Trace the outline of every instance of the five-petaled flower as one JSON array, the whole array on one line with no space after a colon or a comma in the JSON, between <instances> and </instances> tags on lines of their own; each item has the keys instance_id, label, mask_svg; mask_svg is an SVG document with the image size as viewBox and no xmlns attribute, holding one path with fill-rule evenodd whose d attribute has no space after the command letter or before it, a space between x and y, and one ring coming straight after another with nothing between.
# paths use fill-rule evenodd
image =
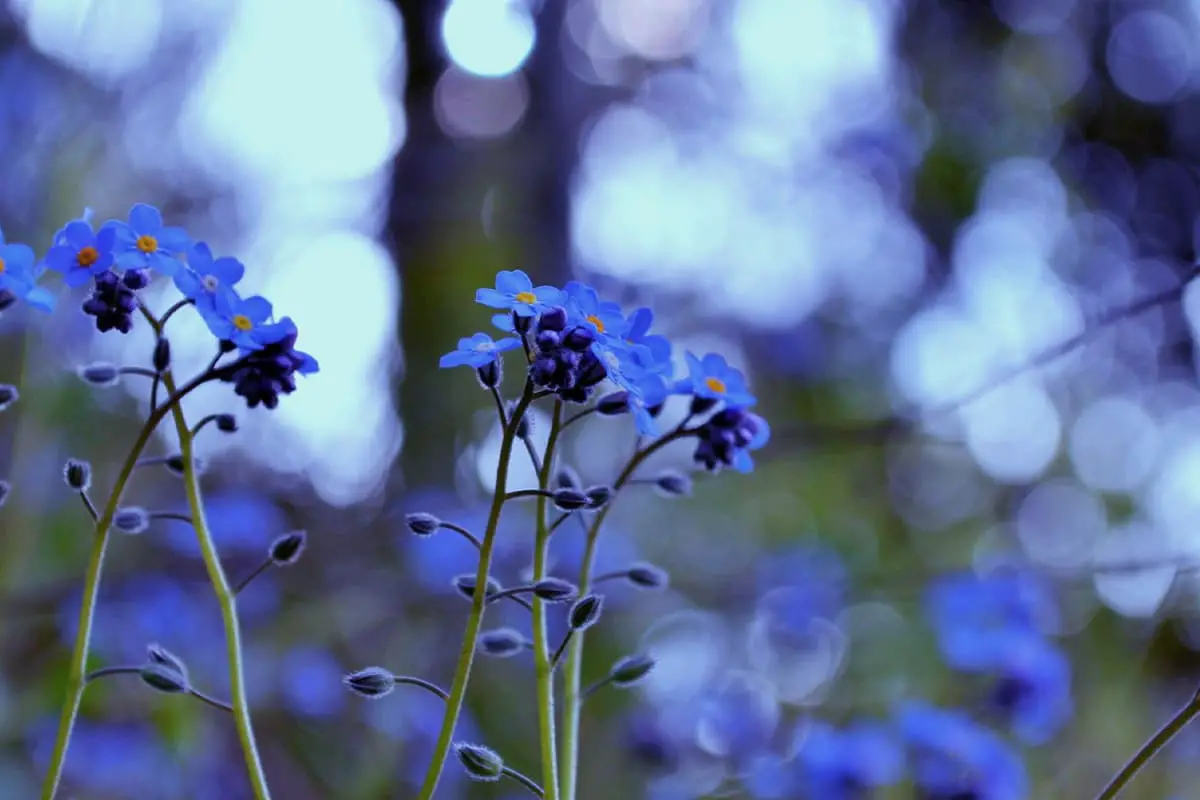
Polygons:
<instances>
[{"instance_id":1,"label":"five-petaled flower","mask_svg":"<svg viewBox=\"0 0 1200 800\"><path fill-rule=\"evenodd\" d=\"M206 243L196 242L188 253L188 262L186 267L177 271L172 278L179 291L198 305L202 305L209 309L215 309L217 295L226 293L243 278L245 267L239 260L227 256L214 259L211 249Z\"/></svg>"},{"instance_id":2,"label":"five-petaled flower","mask_svg":"<svg viewBox=\"0 0 1200 800\"><path fill-rule=\"evenodd\" d=\"M531 317L548 306L563 304L565 299L563 292L555 287L547 286L534 287L528 275L521 270L499 271L495 283L495 289L482 288L476 291L476 302L492 308L504 309L523 317Z\"/></svg>"},{"instance_id":3,"label":"five-petaled flower","mask_svg":"<svg viewBox=\"0 0 1200 800\"><path fill-rule=\"evenodd\" d=\"M756 399L749 391L742 373L729 365L724 357L719 354L711 353L699 358L688 352L685 357L688 369L688 376L682 383L685 392L714 401L724 401L726 408L747 408L755 405Z\"/></svg>"},{"instance_id":4,"label":"five-petaled flower","mask_svg":"<svg viewBox=\"0 0 1200 800\"><path fill-rule=\"evenodd\" d=\"M183 266L176 256L189 248L190 240L182 228L164 226L160 211L151 205L138 203L131 208L128 223L117 221L106 223L105 227L112 227L116 236L115 257L116 265L123 268L148 268L169 276L173 275Z\"/></svg>"},{"instance_id":5,"label":"five-petaled flower","mask_svg":"<svg viewBox=\"0 0 1200 800\"><path fill-rule=\"evenodd\" d=\"M625 318L619 304L614 302L601 300L596 289L576 281L572 281L565 284L564 291L568 300L569 321L573 324L582 324L588 326L596 335L604 337L620 337L623 333Z\"/></svg>"},{"instance_id":6,"label":"five-petaled flower","mask_svg":"<svg viewBox=\"0 0 1200 800\"><path fill-rule=\"evenodd\" d=\"M502 352L520 347L520 342L517 338L508 337L495 341L483 332L459 340L457 349L442 356L438 363L441 368L460 366L468 366L479 369L495 361Z\"/></svg>"},{"instance_id":7,"label":"five-petaled flower","mask_svg":"<svg viewBox=\"0 0 1200 800\"><path fill-rule=\"evenodd\" d=\"M212 308L197 306L210 331L220 340L231 342L244 351L255 351L280 340L286 332L277 325L270 322L273 312L270 302L260 296L242 298L230 291L214 294Z\"/></svg>"},{"instance_id":8,"label":"five-petaled flower","mask_svg":"<svg viewBox=\"0 0 1200 800\"><path fill-rule=\"evenodd\" d=\"M56 239L62 241L47 252L45 263L48 268L62 274L65 285L76 287L86 284L95 276L107 271L112 265L114 257L112 251L116 241L116 230L112 227L104 227L95 232L87 221L79 220L69 222Z\"/></svg>"}]
</instances>

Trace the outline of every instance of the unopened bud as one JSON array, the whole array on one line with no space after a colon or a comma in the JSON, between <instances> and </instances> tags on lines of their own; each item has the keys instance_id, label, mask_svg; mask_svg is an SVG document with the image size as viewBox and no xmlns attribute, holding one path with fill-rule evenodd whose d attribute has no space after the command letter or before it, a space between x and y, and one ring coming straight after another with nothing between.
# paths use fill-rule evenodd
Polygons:
<instances>
[{"instance_id":1,"label":"unopened bud","mask_svg":"<svg viewBox=\"0 0 1200 800\"><path fill-rule=\"evenodd\" d=\"M181 676L186 684L188 679L188 672L185 663L178 657L157 643L151 643L147 648L147 656L149 664L155 664L167 667L173 670Z\"/></svg>"},{"instance_id":2,"label":"unopened bud","mask_svg":"<svg viewBox=\"0 0 1200 800\"><path fill-rule=\"evenodd\" d=\"M631 566L626 573L626 579L632 584L642 589L655 590L666 588L669 584L669 576L666 571L652 564L644 562L640 562Z\"/></svg>"},{"instance_id":3,"label":"unopened bud","mask_svg":"<svg viewBox=\"0 0 1200 800\"><path fill-rule=\"evenodd\" d=\"M488 389L493 389L498 387L502 380L502 362L498 357L483 366L476 369L476 374L479 381L483 388Z\"/></svg>"},{"instance_id":4,"label":"unopened bud","mask_svg":"<svg viewBox=\"0 0 1200 800\"><path fill-rule=\"evenodd\" d=\"M473 599L475 594L477 583L475 574L463 574L455 577L452 582L454 589L468 599ZM501 591L502 587L500 583L493 578L489 577L486 584L485 592L485 596L489 597Z\"/></svg>"},{"instance_id":5,"label":"unopened bud","mask_svg":"<svg viewBox=\"0 0 1200 800\"><path fill-rule=\"evenodd\" d=\"M271 544L268 551L270 559L275 566L290 566L298 561L303 552L306 545L306 531L298 530L278 536Z\"/></svg>"},{"instance_id":6,"label":"unopened bud","mask_svg":"<svg viewBox=\"0 0 1200 800\"><path fill-rule=\"evenodd\" d=\"M517 426L515 430L515 435L520 439L526 439L530 437L533 429L533 425L530 416L526 410L517 420ZM518 406L514 401L507 404L507 412L510 419Z\"/></svg>"},{"instance_id":7,"label":"unopened bud","mask_svg":"<svg viewBox=\"0 0 1200 800\"><path fill-rule=\"evenodd\" d=\"M419 536L427 536L431 535L437 531L441 524L441 520L434 515L422 512L406 514L405 521L407 526L412 533Z\"/></svg>"},{"instance_id":8,"label":"unopened bud","mask_svg":"<svg viewBox=\"0 0 1200 800\"><path fill-rule=\"evenodd\" d=\"M226 433L235 433L238 429L238 424L235 416L228 413L222 413L215 416L215 424L219 431Z\"/></svg>"},{"instance_id":9,"label":"unopened bud","mask_svg":"<svg viewBox=\"0 0 1200 800\"><path fill-rule=\"evenodd\" d=\"M603 599L601 595L589 594L576 601L569 611L568 618L568 625L572 631L583 631L595 624L600 618L603 607Z\"/></svg>"},{"instance_id":10,"label":"unopened bud","mask_svg":"<svg viewBox=\"0 0 1200 800\"><path fill-rule=\"evenodd\" d=\"M150 281L150 274L148 270L142 269L127 269L122 276L122 281L126 287L134 291L142 289L149 285Z\"/></svg>"},{"instance_id":11,"label":"unopened bud","mask_svg":"<svg viewBox=\"0 0 1200 800\"><path fill-rule=\"evenodd\" d=\"M583 488L582 480L576 471L568 465L562 465L556 472L554 478L554 489L561 489L570 488L579 490Z\"/></svg>"},{"instance_id":12,"label":"unopened bud","mask_svg":"<svg viewBox=\"0 0 1200 800\"><path fill-rule=\"evenodd\" d=\"M13 384L0 384L0 411L4 411L17 401L20 395L18 390Z\"/></svg>"},{"instance_id":13,"label":"unopened bud","mask_svg":"<svg viewBox=\"0 0 1200 800\"><path fill-rule=\"evenodd\" d=\"M156 341L152 356L152 365L154 370L159 373L165 372L169 368L171 361L171 349L169 340L165 337L160 336Z\"/></svg>"},{"instance_id":14,"label":"unopened bud","mask_svg":"<svg viewBox=\"0 0 1200 800\"><path fill-rule=\"evenodd\" d=\"M0 289L0 313L10 308L17 302L16 296L10 291L6 289Z\"/></svg>"},{"instance_id":15,"label":"unopened bud","mask_svg":"<svg viewBox=\"0 0 1200 800\"><path fill-rule=\"evenodd\" d=\"M638 654L624 656L614 664L609 673L609 682L619 688L627 688L643 680L654 668L657 662L649 656Z\"/></svg>"},{"instance_id":16,"label":"unopened bud","mask_svg":"<svg viewBox=\"0 0 1200 800\"><path fill-rule=\"evenodd\" d=\"M372 699L382 698L392 692L396 684L395 676L387 670L380 667L368 667L344 676L343 683L349 690L360 696Z\"/></svg>"},{"instance_id":17,"label":"unopened bud","mask_svg":"<svg viewBox=\"0 0 1200 800\"><path fill-rule=\"evenodd\" d=\"M566 602L574 599L577 595L578 589L573 583L557 578L546 578L533 585L533 594L538 598L551 603Z\"/></svg>"},{"instance_id":18,"label":"unopened bud","mask_svg":"<svg viewBox=\"0 0 1200 800\"><path fill-rule=\"evenodd\" d=\"M112 364L100 362L84 366L79 371L80 377L89 384L100 387L106 387L114 385L118 382L120 372L118 367Z\"/></svg>"},{"instance_id":19,"label":"unopened bud","mask_svg":"<svg viewBox=\"0 0 1200 800\"><path fill-rule=\"evenodd\" d=\"M598 509L608 504L613 497L613 491L610 487L602 485L597 485L587 489L585 493L588 500L588 508L593 509Z\"/></svg>"},{"instance_id":20,"label":"unopened bud","mask_svg":"<svg viewBox=\"0 0 1200 800\"><path fill-rule=\"evenodd\" d=\"M139 674L144 683L157 690L168 693L183 693L190 691L187 676L168 664L155 662L150 662L140 667Z\"/></svg>"},{"instance_id":21,"label":"unopened bud","mask_svg":"<svg viewBox=\"0 0 1200 800\"><path fill-rule=\"evenodd\" d=\"M494 751L484 746L460 743L455 745L455 753L467 774L472 780L490 782L499 780L504 772L504 763L501 757Z\"/></svg>"},{"instance_id":22,"label":"unopened bud","mask_svg":"<svg viewBox=\"0 0 1200 800\"><path fill-rule=\"evenodd\" d=\"M87 461L71 458L66 461L63 472L64 480L68 487L77 491L87 491L90 487L92 471L90 465Z\"/></svg>"},{"instance_id":23,"label":"unopened bud","mask_svg":"<svg viewBox=\"0 0 1200 800\"><path fill-rule=\"evenodd\" d=\"M655 487L663 496L672 497L690 496L692 489L692 481L686 474L673 470L661 472L655 479Z\"/></svg>"},{"instance_id":24,"label":"unopened bud","mask_svg":"<svg viewBox=\"0 0 1200 800\"><path fill-rule=\"evenodd\" d=\"M113 517L112 526L115 530L128 535L136 535L144 532L149 526L149 514L144 508L133 506L118 509Z\"/></svg>"},{"instance_id":25,"label":"unopened bud","mask_svg":"<svg viewBox=\"0 0 1200 800\"><path fill-rule=\"evenodd\" d=\"M595 406L596 412L603 416L615 416L627 413L629 410L629 395L627 391L616 391L603 396L598 399Z\"/></svg>"},{"instance_id":26,"label":"unopened bud","mask_svg":"<svg viewBox=\"0 0 1200 800\"><path fill-rule=\"evenodd\" d=\"M591 503L588 495L581 491L574 489L564 489L555 490L552 494L552 500L554 504L559 510L566 511L574 511L589 507Z\"/></svg>"},{"instance_id":27,"label":"unopened bud","mask_svg":"<svg viewBox=\"0 0 1200 800\"><path fill-rule=\"evenodd\" d=\"M513 628L500 628L494 630L483 632L477 640L477 646L480 652L491 657L502 658L512 657L524 651L528 644L528 640Z\"/></svg>"}]
</instances>

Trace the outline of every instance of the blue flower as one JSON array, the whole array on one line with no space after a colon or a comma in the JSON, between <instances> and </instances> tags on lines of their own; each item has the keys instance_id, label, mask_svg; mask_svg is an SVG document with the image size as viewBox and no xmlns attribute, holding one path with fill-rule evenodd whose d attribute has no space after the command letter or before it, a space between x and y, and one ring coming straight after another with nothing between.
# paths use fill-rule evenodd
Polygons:
<instances>
[{"instance_id":1,"label":"blue flower","mask_svg":"<svg viewBox=\"0 0 1200 800\"><path fill-rule=\"evenodd\" d=\"M504 309L523 317L532 317L545 308L554 305L561 305L566 301L563 292L555 287L547 286L534 287L528 275L520 270L500 271L496 276L495 289L479 289L476 293L476 302L492 308Z\"/></svg>"},{"instance_id":2,"label":"blue flower","mask_svg":"<svg viewBox=\"0 0 1200 800\"><path fill-rule=\"evenodd\" d=\"M188 253L188 263L186 267L177 271L173 277L175 285L182 294L209 309L215 309L217 295L230 289L242 279L245 271L244 264L232 257L213 258L212 251L206 243L196 242Z\"/></svg>"},{"instance_id":3,"label":"blue flower","mask_svg":"<svg viewBox=\"0 0 1200 800\"><path fill-rule=\"evenodd\" d=\"M915 782L930 800L951 800L968 796L974 800L1021 800L1028 795L1028 782L1023 763L1015 752L992 731L977 724L965 714L940 709L916 701L902 708L899 717L900 730L910 749Z\"/></svg>"},{"instance_id":4,"label":"blue flower","mask_svg":"<svg viewBox=\"0 0 1200 800\"><path fill-rule=\"evenodd\" d=\"M286 335L287 331L270 322L273 312L270 302L260 296L242 298L231 290L213 295L212 308L197 306L198 310L212 333L220 340L232 342L244 351L258 350L268 344L278 341Z\"/></svg>"},{"instance_id":5,"label":"blue flower","mask_svg":"<svg viewBox=\"0 0 1200 800\"><path fill-rule=\"evenodd\" d=\"M626 342L648 348L653 363L658 367L657 371L667 378L671 377L673 370L671 343L666 337L648 333L654 319L652 309L641 307L631 312L624 323L622 336Z\"/></svg>"},{"instance_id":6,"label":"blue flower","mask_svg":"<svg viewBox=\"0 0 1200 800\"><path fill-rule=\"evenodd\" d=\"M190 241L183 229L175 227L165 227L159 209L147 204L136 204L130 210L128 223L117 221L108 223L103 227L113 229L116 237L115 263L122 268L144 268L153 269L167 276L173 276L182 266L176 256L189 248Z\"/></svg>"},{"instance_id":7,"label":"blue flower","mask_svg":"<svg viewBox=\"0 0 1200 800\"><path fill-rule=\"evenodd\" d=\"M1034 635L1012 635L994 665L989 671L996 678L990 694L991 707L1005 717L1016 737L1029 744L1036 745L1045 743L1069 721L1073 713L1070 663L1064 653L1044 638Z\"/></svg>"},{"instance_id":8,"label":"blue flower","mask_svg":"<svg viewBox=\"0 0 1200 800\"><path fill-rule=\"evenodd\" d=\"M33 251L28 245L5 242L2 232L0 232L0 290L5 291L39 309L45 311L54 310L55 298L44 288L37 286L39 271L35 266L35 256Z\"/></svg>"},{"instance_id":9,"label":"blue flower","mask_svg":"<svg viewBox=\"0 0 1200 800\"><path fill-rule=\"evenodd\" d=\"M520 340L510 337L494 341L487 334L480 332L470 337L459 340L457 349L442 356L438 363L441 368L461 366L469 366L477 369L488 365L496 360L500 353L520 347Z\"/></svg>"},{"instance_id":10,"label":"blue flower","mask_svg":"<svg viewBox=\"0 0 1200 800\"><path fill-rule=\"evenodd\" d=\"M1052 622L1058 612L1044 584L1027 573L1012 571L981 576L971 572L946 576L933 583L926 592L925 607L934 627L942 654L948 664L958 669L979 671L991 668L1002 658L1013 637L1039 633L1042 621Z\"/></svg>"},{"instance_id":11,"label":"blue flower","mask_svg":"<svg viewBox=\"0 0 1200 800\"><path fill-rule=\"evenodd\" d=\"M903 775L905 764L903 749L884 725L865 722L855 723L840 731L824 723L813 724L798 755L798 761L812 796L834 800L854 800L869 795L870 790L897 783Z\"/></svg>"},{"instance_id":12,"label":"blue flower","mask_svg":"<svg viewBox=\"0 0 1200 800\"><path fill-rule=\"evenodd\" d=\"M288 316L275 323L264 326L263 346L245 353L236 363L217 370L217 376L222 382L233 382L236 394L245 398L250 409L261 404L270 410L277 406L280 394L290 394L296 389L295 376L313 374L319 371L319 364L310 354L294 349L299 330Z\"/></svg>"},{"instance_id":13,"label":"blue flower","mask_svg":"<svg viewBox=\"0 0 1200 800\"><path fill-rule=\"evenodd\" d=\"M77 287L89 282L93 277L109 270L113 262L113 248L115 244L115 230L110 227L94 232L90 224L82 220L69 222L55 239L56 243L48 252L45 259L46 266L62 274L65 283L71 287Z\"/></svg>"},{"instance_id":14,"label":"blue flower","mask_svg":"<svg viewBox=\"0 0 1200 800\"><path fill-rule=\"evenodd\" d=\"M726 408L748 408L756 404L756 398L749 392L743 373L729 365L724 357L714 352L706 355L701 359L688 352L685 357L688 369L688 377L681 383L679 391L693 394L697 397L713 401L724 401Z\"/></svg>"},{"instance_id":15,"label":"blue flower","mask_svg":"<svg viewBox=\"0 0 1200 800\"><path fill-rule=\"evenodd\" d=\"M754 466L750 452L762 448L770 439L770 428L765 419L740 407L723 409L712 416L695 430L699 442L692 458L712 473L723 467L731 467L739 472L750 473Z\"/></svg>"},{"instance_id":16,"label":"blue flower","mask_svg":"<svg viewBox=\"0 0 1200 800\"><path fill-rule=\"evenodd\" d=\"M578 281L570 281L564 287L569 315L569 323L586 326L595 334L602 337L620 337L624 330L626 320L618 303L601 300L595 289Z\"/></svg>"}]
</instances>

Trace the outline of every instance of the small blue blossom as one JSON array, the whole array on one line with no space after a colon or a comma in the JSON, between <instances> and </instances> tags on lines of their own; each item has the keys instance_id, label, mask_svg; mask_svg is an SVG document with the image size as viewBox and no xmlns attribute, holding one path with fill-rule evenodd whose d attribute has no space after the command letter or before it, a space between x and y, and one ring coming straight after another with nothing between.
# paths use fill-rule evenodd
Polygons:
<instances>
[{"instance_id":1,"label":"small blue blossom","mask_svg":"<svg viewBox=\"0 0 1200 800\"><path fill-rule=\"evenodd\" d=\"M1032 635L1012 636L989 671L995 681L989 696L991 707L1004 717L1017 737L1030 745L1044 744L1071 719L1073 712L1071 689L1071 666L1065 654L1044 638Z\"/></svg>"},{"instance_id":2,"label":"small blue blossom","mask_svg":"<svg viewBox=\"0 0 1200 800\"><path fill-rule=\"evenodd\" d=\"M561 290L550 286L534 286L526 273L520 270L500 271L496 276L495 289L478 289L476 295L476 302L492 308L504 309L523 317L531 317L549 306L562 305L565 301L565 296Z\"/></svg>"},{"instance_id":3,"label":"small blue blossom","mask_svg":"<svg viewBox=\"0 0 1200 800\"><path fill-rule=\"evenodd\" d=\"M183 267L177 256L188 249L190 240L182 228L164 226L160 211L152 205L138 203L131 208L128 223L117 221L106 223L105 228L113 228L116 237L115 258L116 265L123 268L142 268L151 269L168 276L172 276Z\"/></svg>"},{"instance_id":4,"label":"small blue blossom","mask_svg":"<svg viewBox=\"0 0 1200 800\"><path fill-rule=\"evenodd\" d=\"M115 241L115 230L110 227L94 231L88 222L79 220L68 223L56 238L56 243L47 253L45 263L48 268L62 274L64 283L73 288L86 284L95 276L107 271L112 266Z\"/></svg>"},{"instance_id":5,"label":"small blue blossom","mask_svg":"<svg viewBox=\"0 0 1200 800\"><path fill-rule=\"evenodd\" d=\"M260 404L269 409L277 407L280 394L290 394L296 389L295 374L307 375L319 372L319 363L310 354L294 349L299 330L288 316L275 323L263 326L262 346L244 353L235 364L217 370L217 376L221 381L233 383L236 394L244 398L249 408L254 408Z\"/></svg>"},{"instance_id":6,"label":"small blue blossom","mask_svg":"<svg viewBox=\"0 0 1200 800\"><path fill-rule=\"evenodd\" d=\"M40 272L35 266L35 255L31 248L23 244L5 242L2 232L0 232L0 290L6 291L18 298L43 311L52 311L55 304L55 298L44 288L37 286L37 279Z\"/></svg>"},{"instance_id":7,"label":"small blue blossom","mask_svg":"<svg viewBox=\"0 0 1200 800\"><path fill-rule=\"evenodd\" d=\"M520 347L520 340L510 337L494 341L487 334L480 332L470 337L459 340L457 349L442 356L439 362L439 367L444 368L460 366L469 366L477 369L488 365L497 359L500 353Z\"/></svg>"},{"instance_id":8,"label":"small blue blossom","mask_svg":"<svg viewBox=\"0 0 1200 800\"><path fill-rule=\"evenodd\" d=\"M622 338L627 342L634 345L641 345L647 348L651 356L652 363L657 366L656 370L666 378L670 378L673 372L672 351L671 341L663 336L649 333L654 317L651 308L641 307L631 312L624 322Z\"/></svg>"},{"instance_id":9,"label":"small blue blossom","mask_svg":"<svg viewBox=\"0 0 1200 800\"><path fill-rule=\"evenodd\" d=\"M231 257L214 258L211 249L206 243L198 242L193 245L188 254L188 263L186 267L177 271L172 278L179 291L188 298L209 309L215 309L217 295L222 294L229 290L241 280L245 271L244 265L236 259Z\"/></svg>"},{"instance_id":10,"label":"small blue blossom","mask_svg":"<svg viewBox=\"0 0 1200 800\"><path fill-rule=\"evenodd\" d=\"M727 408L748 408L756 404L756 398L749 392L743 373L729 365L724 357L719 354L711 353L699 358L688 352L685 357L688 369L688 377L681 384L681 390L712 401L723 401Z\"/></svg>"},{"instance_id":11,"label":"small blue blossom","mask_svg":"<svg viewBox=\"0 0 1200 800\"><path fill-rule=\"evenodd\" d=\"M1043 623L1053 622L1057 615L1053 600L1044 584L1025 572L1005 571L981 576L971 572L956 574L937 579L926 592L925 607L934 627L942 654L948 664L956 669L973 670L987 669L998 662L1014 637L1039 633Z\"/></svg>"},{"instance_id":12,"label":"small blue blossom","mask_svg":"<svg viewBox=\"0 0 1200 800\"><path fill-rule=\"evenodd\" d=\"M904 774L905 762L903 748L884 725L860 721L840 730L819 721L811 727L797 758L803 781L811 796L834 800L855 800L870 795L870 791L897 783Z\"/></svg>"},{"instance_id":13,"label":"small blue blossom","mask_svg":"<svg viewBox=\"0 0 1200 800\"><path fill-rule=\"evenodd\" d=\"M233 291L214 294L212 308L196 306L210 330L219 340L232 342L245 352L257 350L282 338L287 332L270 322L273 312L270 302L260 296L242 298Z\"/></svg>"},{"instance_id":14,"label":"small blue blossom","mask_svg":"<svg viewBox=\"0 0 1200 800\"><path fill-rule=\"evenodd\" d=\"M900 730L911 751L914 782L929 800L956 800L961 797L976 800L1021 800L1028 795L1028 782L1023 763L1017 754L992 731L979 725L965 714L936 708L920 702L913 702L902 708L899 715Z\"/></svg>"},{"instance_id":15,"label":"small blue blossom","mask_svg":"<svg viewBox=\"0 0 1200 800\"><path fill-rule=\"evenodd\" d=\"M564 287L570 324L585 325L596 335L602 337L621 337L624 331L625 319L619 304L614 302L601 300L595 289L578 281L570 281Z\"/></svg>"}]
</instances>

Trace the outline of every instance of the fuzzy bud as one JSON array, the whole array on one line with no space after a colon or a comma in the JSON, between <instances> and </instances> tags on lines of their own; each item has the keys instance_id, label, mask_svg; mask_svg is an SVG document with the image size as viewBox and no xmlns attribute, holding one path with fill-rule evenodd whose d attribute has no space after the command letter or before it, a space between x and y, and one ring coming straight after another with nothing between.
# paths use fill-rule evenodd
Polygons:
<instances>
[{"instance_id":1,"label":"fuzzy bud","mask_svg":"<svg viewBox=\"0 0 1200 800\"><path fill-rule=\"evenodd\" d=\"M534 321L533 317L520 315L514 312L511 315L511 320L514 332L521 334L528 332L532 327Z\"/></svg>"},{"instance_id":2,"label":"fuzzy bud","mask_svg":"<svg viewBox=\"0 0 1200 800\"><path fill-rule=\"evenodd\" d=\"M68 487L74 490L82 492L86 491L90 488L92 472L90 465L87 461L71 458L66 461L63 472L64 480Z\"/></svg>"},{"instance_id":3,"label":"fuzzy bud","mask_svg":"<svg viewBox=\"0 0 1200 800\"><path fill-rule=\"evenodd\" d=\"M151 276L148 270L142 269L127 269L122 276L122 280L126 287L133 291L137 291L142 289L149 285Z\"/></svg>"},{"instance_id":4,"label":"fuzzy bud","mask_svg":"<svg viewBox=\"0 0 1200 800\"><path fill-rule=\"evenodd\" d=\"M163 463L164 467L171 473L177 477L183 477L185 473L185 465L184 460L181 454L174 454L165 459ZM193 469L198 475L204 471L205 463L202 459L193 457Z\"/></svg>"},{"instance_id":5,"label":"fuzzy bud","mask_svg":"<svg viewBox=\"0 0 1200 800\"><path fill-rule=\"evenodd\" d=\"M517 425L515 433L518 439L527 439L532 435L533 429L533 424L529 414L525 411L517 421ZM516 410L517 403L511 401L506 404L508 417L512 420L512 416Z\"/></svg>"},{"instance_id":6,"label":"fuzzy bud","mask_svg":"<svg viewBox=\"0 0 1200 800\"><path fill-rule=\"evenodd\" d=\"M454 746L456 756L471 779L478 781L491 782L499 780L504 772L504 763L501 757L494 751L484 746L459 743Z\"/></svg>"},{"instance_id":7,"label":"fuzzy bud","mask_svg":"<svg viewBox=\"0 0 1200 800\"><path fill-rule=\"evenodd\" d=\"M571 608L568 615L568 625L572 631L583 631L595 624L600 618L603 608L603 597L595 594L588 594L576 601Z\"/></svg>"},{"instance_id":8,"label":"fuzzy bud","mask_svg":"<svg viewBox=\"0 0 1200 800\"><path fill-rule=\"evenodd\" d=\"M654 668L657 662L649 656L638 654L633 654L621 658L614 664L609 673L609 682L619 688L627 688L634 685L644 679Z\"/></svg>"},{"instance_id":9,"label":"fuzzy bud","mask_svg":"<svg viewBox=\"0 0 1200 800\"><path fill-rule=\"evenodd\" d=\"M554 489L563 489L568 488L580 490L583 488L582 480L577 472L569 466L563 465L556 472L553 481Z\"/></svg>"},{"instance_id":10,"label":"fuzzy bud","mask_svg":"<svg viewBox=\"0 0 1200 800\"><path fill-rule=\"evenodd\" d=\"M587 489L585 493L588 500L588 508L593 509L597 509L601 508L609 503L613 495L613 491L610 487L602 485L597 485Z\"/></svg>"},{"instance_id":11,"label":"fuzzy bud","mask_svg":"<svg viewBox=\"0 0 1200 800\"><path fill-rule=\"evenodd\" d=\"M163 373L169 368L171 361L171 349L169 340L165 337L159 337L156 341L152 356L152 365L154 370L159 373Z\"/></svg>"},{"instance_id":12,"label":"fuzzy bud","mask_svg":"<svg viewBox=\"0 0 1200 800\"><path fill-rule=\"evenodd\" d=\"M13 384L0 384L0 411L6 410L18 400L20 395L18 390Z\"/></svg>"},{"instance_id":13,"label":"fuzzy bud","mask_svg":"<svg viewBox=\"0 0 1200 800\"><path fill-rule=\"evenodd\" d=\"M432 514L421 512L406 514L405 521L407 526L412 533L419 536L427 536L431 535L437 531L441 524L441 520Z\"/></svg>"},{"instance_id":14,"label":"fuzzy bud","mask_svg":"<svg viewBox=\"0 0 1200 800\"><path fill-rule=\"evenodd\" d=\"M188 679L188 671L184 662L175 655L157 643L152 643L146 647L148 663L167 667L180 675L186 684Z\"/></svg>"},{"instance_id":15,"label":"fuzzy bud","mask_svg":"<svg viewBox=\"0 0 1200 800\"><path fill-rule=\"evenodd\" d=\"M395 676L387 670L380 667L369 667L346 675L343 679L344 686L351 691L360 696L371 699L379 699L391 693L396 685Z\"/></svg>"},{"instance_id":16,"label":"fuzzy bud","mask_svg":"<svg viewBox=\"0 0 1200 800\"><path fill-rule=\"evenodd\" d=\"M82 367L79 371L80 377L86 382L94 386L107 387L115 385L118 381L120 374L119 367L109 363L99 362Z\"/></svg>"},{"instance_id":17,"label":"fuzzy bud","mask_svg":"<svg viewBox=\"0 0 1200 800\"><path fill-rule=\"evenodd\" d=\"M510 628L501 628L484 632L477 639L477 647L480 652L485 655L498 658L507 658L517 655L525 650L528 644L527 639L514 629Z\"/></svg>"},{"instance_id":18,"label":"fuzzy bud","mask_svg":"<svg viewBox=\"0 0 1200 800\"><path fill-rule=\"evenodd\" d=\"M189 691L188 677L167 663L150 662L140 667L139 674L145 684L159 691L169 693L184 693Z\"/></svg>"},{"instance_id":19,"label":"fuzzy bud","mask_svg":"<svg viewBox=\"0 0 1200 800\"><path fill-rule=\"evenodd\" d=\"M112 527L119 532L128 535L135 535L143 533L149 526L150 519L149 514L144 508L133 506L118 509L113 517Z\"/></svg>"},{"instance_id":20,"label":"fuzzy bud","mask_svg":"<svg viewBox=\"0 0 1200 800\"><path fill-rule=\"evenodd\" d=\"M546 578L534 584L533 593L536 597L547 602L555 603L572 601L577 595L578 589L573 583L557 578Z\"/></svg>"},{"instance_id":21,"label":"fuzzy bud","mask_svg":"<svg viewBox=\"0 0 1200 800\"><path fill-rule=\"evenodd\" d=\"M477 583L475 574L463 574L455 577L452 582L455 590L468 599L474 599ZM501 584L493 578L489 577L486 584L485 596L489 597L503 590Z\"/></svg>"},{"instance_id":22,"label":"fuzzy bud","mask_svg":"<svg viewBox=\"0 0 1200 800\"><path fill-rule=\"evenodd\" d=\"M641 589L658 590L666 588L669 584L669 576L666 571L652 564L645 562L640 562L631 566L626 573L626 578L628 582Z\"/></svg>"},{"instance_id":23,"label":"fuzzy bud","mask_svg":"<svg viewBox=\"0 0 1200 800\"><path fill-rule=\"evenodd\" d=\"M498 387L502 380L502 362L498 357L476 369L476 374L479 381L483 388L488 389L493 389Z\"/></svg>"},{"instance_id":24,"label":"fuzzy bud","mask_svg":"<svg viewBox=\"0 0 1200 800\"><path fill-rule=\"evenodd\" d=\"M301 529L280 535L271 544L268 551L271 562L278 567L289 566L297 562L305 549L307 533Z\"/></svg>"},{"instance_id":25,"label":"fuzzy bud","mask_svg":"<svg viewBox=\"0 0 1200 800\"><path fill-rule=\"evenodd\" d=\"M559 510L566 511L574 511L590 507L591 504L588 495L581 491L574 489L557 489L552 494L552 500L554 504Z\"/></svg>"},{"instance_id":26,"label":"fuzzy bud","mask_svg":"<svg viewBox=\"0 0 1200 800\"><path fill-rule=\"evenodd\" d=\"M667 497L677 497L690 496L692 489L692 479L683 472L672 470L668 470L659 474L655 479L654 484L659 493Z\"/></svg>"},{"instance_id":27,"label":"fuzzy bud","mask_svg":"<svg viewBox=\"0 0 1200 800\"><path fill-rule=\"evenodd\" d=\"M603 416L615 416L627 413L629 410L629 395L627 391L616 391L603 396L598 399L595 406L597 413Z\"/></svg>"},{"instance_id":28,"label":"fuzzy bud","mask_svg":"<svg viewBox=\"0 0 1200 800\"><path fill-rule=\"evenodd\" d=\"M239 430L237 419L234 415L227 413L216 414L214 422L219 431L226 433L233 433Z\"/></svg>"}]
</instances>

